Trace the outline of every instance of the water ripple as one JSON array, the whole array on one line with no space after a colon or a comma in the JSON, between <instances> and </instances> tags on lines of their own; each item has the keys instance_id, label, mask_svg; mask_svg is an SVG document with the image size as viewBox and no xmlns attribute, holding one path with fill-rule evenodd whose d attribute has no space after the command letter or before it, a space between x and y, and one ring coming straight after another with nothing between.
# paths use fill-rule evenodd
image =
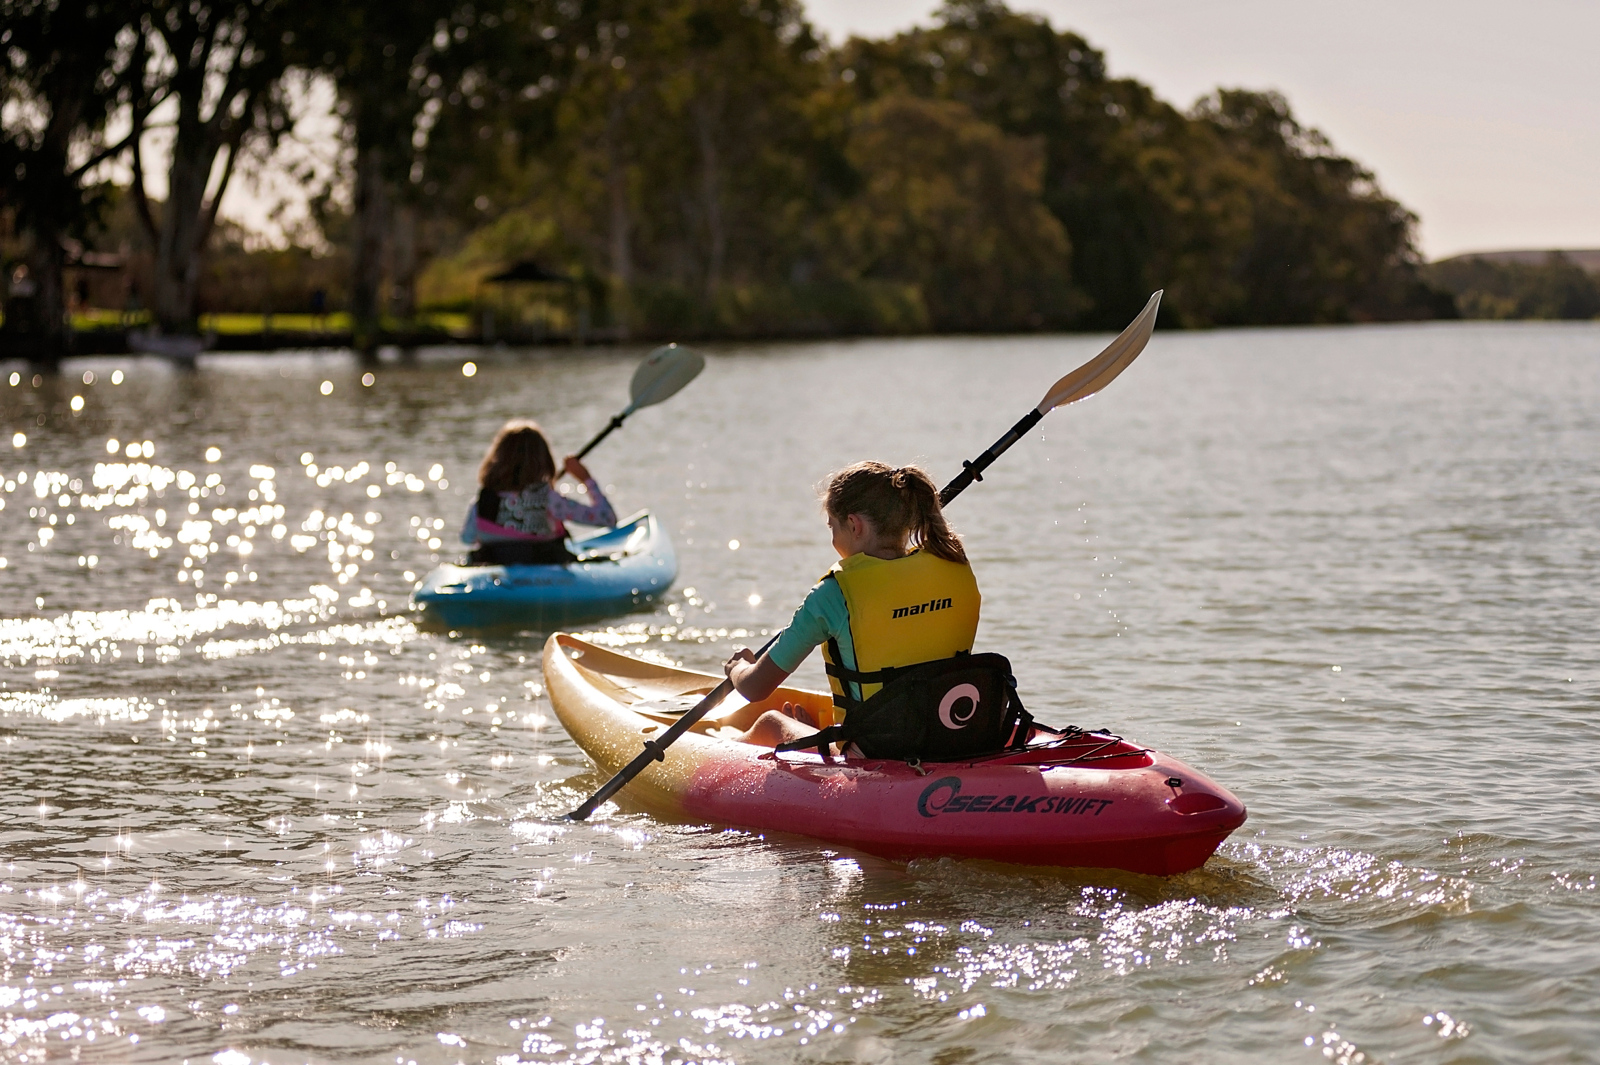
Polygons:
<instances>
[{"instance_id":1,"label":"water ripple","mask_svg":"<svg viewBox=\"0 0 1600 1065\"><path fill-rule=\"evenodd\" d=\"M208 357L189 375L143 359L0 384L0 417L32 426L0 471L0 1059L423 1062L1047 1062L1084 1060L1570 1061L1599 1041L1598 806L1585 752L1596 739L1600 478L1600 328L1464 325L1163 334L1115 390L1050 418L951 509L984 585L982 645L1012 658L1029 707L1052 724L1107 725L1200 767L1246 799L1252 819L1203 869L1172 879L949 861L887 862L817 842L608 810L584 825L561 820L600 780L555 721L539 676L540 633L454 639L418 630L404 603L419 577L452 552L484 441L505 417L537 415L564 448L612 415L639 352L475 352L416 353L365 366L343 353ZM611 439L594 464L619 508L652 507L677 542L683 584L650 612L597 625L588 637L635 655L705 669L776 630L832 559L810 486L833 467L868 455L953 472L1044 384L1098 349L1103 337L787 343L715 353L700 381ZM783 417L751 417L749 396L784 395Z\"/></svg>"}]
</instances>

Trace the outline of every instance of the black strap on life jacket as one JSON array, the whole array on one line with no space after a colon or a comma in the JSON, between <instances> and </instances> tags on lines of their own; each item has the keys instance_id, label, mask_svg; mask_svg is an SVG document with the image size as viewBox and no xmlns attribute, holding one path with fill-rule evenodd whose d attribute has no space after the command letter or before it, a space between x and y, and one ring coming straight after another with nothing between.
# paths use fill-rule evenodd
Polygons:
<instances>
[{"instance_id":1,"label":"black strap on life jacket","mask_svg":"<svg viewBox=\"0 0 1600 1065\"><path fill-rule=\"evenodd\" d=\"M867 757L928 761L953 761L1019 749L1027 742L1034 722L1019 698L1009 661L997 653L973 655L965 652L943 660L867 672L829 664L826 671L843 683L880 683L884 687L865 700L835 695L835 702L847 710L845 720L806 737L776 746L778 752L815 748L825 758L829 744L854 742ZM838 657L836 643L829 652Z\"/></svg>"},{"instance_id":2,"label":"black strap on life jacket","mask_svg":"<svg viewBox=\"0 0 1600 1065\"><path fill-rule=\"evenodd\" d=\"M856 691L863 690L858 686L866 684L886 684L918 666L886 667L872 672L861 672L842 665L843 658L837 639L831 636L828 640L829 659L824 662L826 675L839 679L842 694L834 694L834 702L848 711L859 709L864 702L851 694L850 683L858 685ZM959 656L970 652L958 652Z\"/></svg>"},{"instance_id":3,"label":"black strap on life jacket","mask_svg":"<svg viewBox=\"0 0 1600 1065\"><path fill-rule=\"evenodd\" d=\"M529 540L497 541L481 544L468 555L467 564L475 566L504 565L567 565L577 560L561 539L546 540Z\"/></svg>"},{"instance_id":4,"label":"black strap on life jacket","mask_svg":"<svg viewBox=\"0 0 1600 1065\"><path fill-rule=\"evenodd\" d=\"M501 502L499 492L489 488L485 487L481 489L476 501L476 513L479 518L488 522L498 524L499 509Z\"/></svg>"}]
</instances>

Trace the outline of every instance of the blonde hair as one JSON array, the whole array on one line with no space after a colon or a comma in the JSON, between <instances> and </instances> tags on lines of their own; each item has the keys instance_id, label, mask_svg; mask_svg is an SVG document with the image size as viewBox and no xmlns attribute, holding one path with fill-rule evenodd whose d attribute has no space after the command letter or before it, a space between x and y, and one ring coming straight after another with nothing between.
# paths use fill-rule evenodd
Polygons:
<instances>
[{"instance_id":1,"label":"blonde hair","mask_svg":"<svg viewBox=\"0 0 1600 1065\"><path fill-rule=\"evenodd\" d=\"M479 466L478 479L481 488L497 491L515 492L537 483L553 484L557 475L557 468L547 439L536 422L529 420L513 420L507 422L496 434Z\"/></svg>"},{"instance_id":2,"label":"blonde hair","mask_svg":"<svg viewBox=\"0 0 1600 1065\"><path fill-rule=\"evenodd\" d=\"M925 471L916 466L894 467L868 460L841 469L831 476L823 493L824 506L830 515L841 522L851 514L860 514L867 518L881 535L907 544L913 549L921 548L944 560L965 564L967 560L962 543L944 519L937 489Z\"/></svg>"}]
</instances>

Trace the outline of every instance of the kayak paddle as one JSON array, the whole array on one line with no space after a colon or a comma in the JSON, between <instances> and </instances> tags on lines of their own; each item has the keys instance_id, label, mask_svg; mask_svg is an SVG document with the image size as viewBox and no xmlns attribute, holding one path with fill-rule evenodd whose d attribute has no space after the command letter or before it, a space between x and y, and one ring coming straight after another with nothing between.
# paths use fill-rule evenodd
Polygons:
<instances>
[{"instance_id":1,"label":"kayak paddle","mask_svg":"<svg viewBox=\"0 0 1600 1065\"><path fill-rule=\"evenodd\" d=\"M645 741L643 751L619 771L579 807L566 815L566 820L585 821L595 810L646 768L653 761L664 761L666 749L733 691L732 679L725 678L691 709L685 713L658 738ZM777 638L775 634L756 654L757 659L770 648Z\"/></svg>"},{"instance_id":2,"label":"kayak paddle","mask_svg":"<svg viewBox=\"0 0 1600 1065\"><path fill-rule=\"evenodd\" d=\"M965 469L941 491L941 506L948 505L994 461L1050 411L1092 396L1110 384L1145 348L1153 330L1162 291L1153 294L1137 318L1098 355L1056 382L1047 392L1041 402L977 459L962 463ZM666 749L734 691L732 681L727 677L656 739L646 741L643 750L580 806L565 816L569 820L584 821L601 805L655 761L664 761ZM775 634L755 655L758 660L778 638Z\"/></svg>"},{"instance_id":3,"label":"kayak paddle","mask_svg":"<svg viewBox=\"0 0 1600 1065\"><path fill-rule=\"evenodd\" d=\"M982 472L1053 409L1086 399L1105 388L1142 352L1151 336L1163 290L1159 290L1152 295L1139 315L1098 355L1059 380L1050 388L1038 405L1020 420L1003 436L975 459L963 462L963 471L940 491L941 506L946 505L975 480L982 480Z\"/></svg>"},{"instance_id":4,"label":"kayak paddle","mask_svg":"<svg viewBox=\"0 0 1600 1065\"><path fill-rule=\"evenodd\" d=\"M612 417L608 425L576 455L580 460L612 432L621 426L626 418L636 410L659 403L672 396L696 377L704 368L704 358L692 350L673 343L654 349L638 367L630 384L630 403L623 411Z\"/></svg>"}]
</instances>

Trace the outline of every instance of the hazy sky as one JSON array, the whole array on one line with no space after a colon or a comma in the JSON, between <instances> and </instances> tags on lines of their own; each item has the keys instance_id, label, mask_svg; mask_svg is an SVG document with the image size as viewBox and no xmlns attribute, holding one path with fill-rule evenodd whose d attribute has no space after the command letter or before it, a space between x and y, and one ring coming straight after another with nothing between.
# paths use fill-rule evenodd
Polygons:
<instances>
[{"instance_id":1,"label":"hazy sky","mask_svg":"<svg viewBox=\"0 0 1600 1065\"><path fill-rule=\"evenodd\" d=\"M1106 54L1112 74L1140 79L1180 108L1217 86L1278 89L1287 96L1299 121L1323 129L1338 150L1374 170L1383 188L1421 216L1420 246L1431 259L1464 251L1522 247L1600 248L1600 0L1057 0L1012 0L1014 9L1045 14L1058 29L1075 29ZM837 41L850 34L881 36L930 20L933 0L805 0L813 23Z\"/></svg>"}]
</instances>

